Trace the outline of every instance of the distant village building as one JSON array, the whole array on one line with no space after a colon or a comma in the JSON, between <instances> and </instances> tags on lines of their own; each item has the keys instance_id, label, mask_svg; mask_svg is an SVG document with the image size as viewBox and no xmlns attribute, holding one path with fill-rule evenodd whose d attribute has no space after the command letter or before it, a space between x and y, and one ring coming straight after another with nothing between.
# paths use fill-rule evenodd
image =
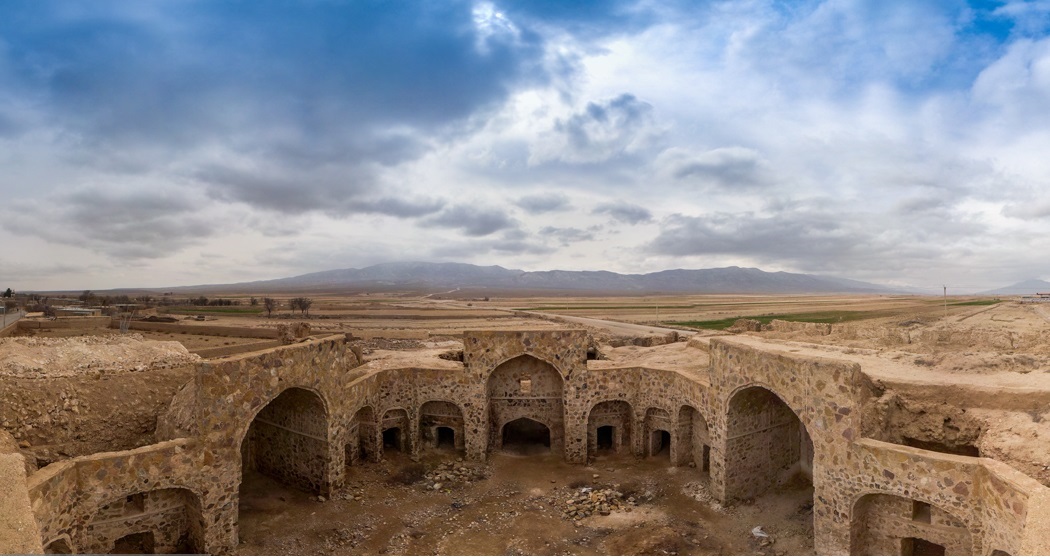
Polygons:
<instances>
[{"instance_id":1,"label":"distant village building","mask_svg":"<svg viewBox=\"0 0 1050 558\"><path fill-rule=\"evenodd\" d=\"M1037 293L1034 295L1023 296L1021 299L1021 304L1028 303L1050 303L1050 293Z\"/></svg>"},{"instance_id":2,"label":"distant village building","mask_svg":"<svg viewBox=\"0 0 1050 558\"><path fill-rule=\"evenodd\" d=\"M69 306L71 307L58 307L54 309L55 317L78 316L102 316L102 308L95 308L75 307Z\"/></svg>"}]
</instances>

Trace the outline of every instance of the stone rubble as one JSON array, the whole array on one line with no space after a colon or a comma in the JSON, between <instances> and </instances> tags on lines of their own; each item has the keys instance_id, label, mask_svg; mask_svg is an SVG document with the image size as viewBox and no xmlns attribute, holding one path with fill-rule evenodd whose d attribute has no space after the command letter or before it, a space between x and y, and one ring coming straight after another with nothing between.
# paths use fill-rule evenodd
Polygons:
<instances>
[{"instance_id":1,"label":"stone rubble","mask_svg":"<svg viewBox=\"0 0 1050 558\"><path fill-rule=\"evenodd\" d=\"M445 462L425 474L425 480L423 484L428 490L438 490L447 489L482 480L488 477L490 473L485 465L465 464L461 458L455 462Z\"/></svg>"},{"instance_id":2,"label":"stone rubble","mask_svg":"<svg viewBox=\"0 0 1050 558\"><path fill-rule=\"evenodd\" d=\"M179 342L146 340L141 334L132 333L123 335L93 336L83 336L64 338L19 337L0 338L0 376L23 378L47 378L73 376L90 372L133 372L178 366L199 362L202 358L190 352Z\"/></svg>"}]
</instances>

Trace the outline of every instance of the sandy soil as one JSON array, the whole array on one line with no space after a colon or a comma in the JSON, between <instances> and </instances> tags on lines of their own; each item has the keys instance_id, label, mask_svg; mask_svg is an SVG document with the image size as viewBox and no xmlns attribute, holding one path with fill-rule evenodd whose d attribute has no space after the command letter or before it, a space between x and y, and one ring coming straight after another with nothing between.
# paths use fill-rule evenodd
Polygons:
<instances>
[{"instance_id":1,"label":"sandy soil","mask_svg":"<svg viewBox=\"0 0 1050 558\"><path fill-rule=\"evenodd\" d=\"M325 502L253 472L247 475L241 489L240 554L462 555L641 555L812 554L812 489L800 478L753 501L725 509L712 502L706 491L707 477L693 468L669 468L666 459L609 456L587 466L568 465L550 454L524 456L498 452L484 465L455 462L455 454L432 452L421 463L431 471L446 463L467 467L486 479L446 483L437 491L428 480L409 484L397 474L413 464L399 454L383 462L348 469L348 485ZM613 488L636 499L637 505L605 515L596 514L578 521L565 518L566 502L592 489ZM755 538L750 531L760 525L771 538Z\"/></svg>"},{"instance_id":2,"label":"sandy soil","mask_svg":"<svg viewBox=\"0 0 1050 558\"><path fill-rule=\"evenodd\" d=\"M124 335L82 336L65 338L16 337L0 338L0 376L27 378L58 377L81 374L92 371L114 372L133 371L180 366L198 361L199 357L188 352L182 344L171 341L151 341L136 333Z\"/></svg>"},{"instance_id":3,"label":"sandy soil","mask_svg":"<svg viewBox=\"0 0 1050 558\"><path fill-rule=\"evenodd\" d=\"M187 350L192 351L229 346L257 343L265 339L244 337L201 335L146 331L135 331L135 335L140 335L143 339L161 341L174 341L183 345Z\"/></svg>"}]
</instances>

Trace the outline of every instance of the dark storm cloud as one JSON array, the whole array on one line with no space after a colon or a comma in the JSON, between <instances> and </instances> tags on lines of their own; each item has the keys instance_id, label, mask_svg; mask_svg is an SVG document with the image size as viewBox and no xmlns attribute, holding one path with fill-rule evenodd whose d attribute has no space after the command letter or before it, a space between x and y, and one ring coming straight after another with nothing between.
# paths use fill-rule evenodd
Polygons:
<instances>
[{"instance_id":1,"label":"dark storm cloud","mask_svg":"<svg viewBox=\"0 0 1050 558\"><path fill-rule=\"evenodd\" d=\"M538 214L567 209L570 205L568 197L562 194L556 193L546 193L542 194L530 195L518 199L515 203L515 205L533 214Z\"/></svg>"},{"instance_id":2,"label":"dark storm cloud","mask_svg":"<svg viewBox=\"0 0 1050 558\"><path fill-rule=\"evenodd\" d=\"M766 164L755 150L738 147L716 149L705 153L691 154L680 153L669 157L670 173L676 179L694 181L704 185L711 185L719 188L736 189L765 186L770 182L766 174Z\"/></svg>"},{"instance_id":3,"label":"dark storm cloud","mask_svg":"<svg viewBox=\"0 0 1050 558\"><path fill-rule=\"evenodd\" d=\"M553 253L555 249L543 242L533 238L526 232L520 228L512 228L492 237L473 239L439 245L433 249L430 257L439 258L475 258L479 256L492 254L509 256L546 255Z\"/></svg>"},{"instance_id":4,"label":"dark storm cloud","mask_svg":"<svg viewBox=\"0 0 1050 558\"><path fill-rule=\"evenodd\" d=\"M730 254L796 261L820 258L834 259L864 246L868 238L846 226L842 219L833 215L813 212L800 212L761 217L750 214L716 214L699 217L676 215L667 218L661 232L649 245L654 252L671 256L724 255Z\"/></svg>"},{"instance_id":5,"label":"dark storm cloud","mask_svg":"<svg viewBox=\"0 0 1050 558\"><path fill-rule=\"evenodd\" d=\"M617 221L633 225L648 222L652 220L652 215L650 211L644 207L626 202L619 201L619 202L597 204L591 213L596 215L601 214L607 215Z\"/></svg>"},{"instance_id":6,"label":"dark storm cloud","mask_svg":"<svg viewBox=\"0 0 1050 558\"><path fill-rule=\"evenodd\" d=\"M445 201L432 199L404 199L389 197L384 197L376 200L366 200L358 203L357 207L361 212L374 213L397 217L420 217L434 213L442 209L445 205Z\"/></svg>"},{"instance_id":7,"label":"dark storm cloud","mask_svg":"<svg viewBox=\"0 0 1050 558\"><path fill-rule=\"evenodd\" d=\"M33 94L51 126L79 139L68 146L70 159L109 161L92 155L99 151L157 148L143 169L191 156L199 146L220 145L240 158L292 168L340 167L357 175L343 182L307 174L301 181L216 179L210 190L221 198L278 210L328 209L333 198L355 197L377 187L362 167L392 165L417 158L429 149L416 136L433 132L503 100L515 86L545 79L540 64L543 49L535 33L478 29L471 4L465 1L402 3L363 0L351 2L219 2L83 3L58 1L5 4L0 33L10 47L0 52L0 68L19 90ZM195 170L203 174L216 172L203 166Z\"/></svg>"},{"instance_id":8,"label":"dark storm cloud","mask_svg":"<svg viewBox=\"0 0 1050 558\"><path fill-rule=\"evenodd\" d=\"M420 221L420 226L456 229L462 231L465 235L473 237L486 236L499 231L516 228L519 224L505 212L499 209L460 204L448 207L438 214Z\"/></svg>"},{"instance_id":9,"label":"dark storm cloud","mask_svg":"<svg viewBox=\"0 0 1050 558\"><path fill-rule=\"evenodd\" d=\"M53 242L84 247L99 252L123 258L138 259L162 258L215 234L220 228L216 221L198 211L197 204L175 194L141 191L118 195L99 188L85 188L49 202L19 202L14 205L15 211L4 220L4 226L16 234L33 234Z\"/></svg>"},{"instance_id":10,"label":"dark storm cloud","mask_svg":"<svg viewBox=\"0 0 1050 558\"><path fill-rule=\"evenodd\" d=\"M407 199L403 196L373 196L371 189L374 179L368 168L344 169L340 167L316 169L282 166L243 170L226 167L212 166L197 173L193 178L207 185L208 196L226 202L242 202L255 207L288 214L294 214L317 210L335 216L363 213L373 213L405 218L423 216L437 212L445 206L445 201L429 198Z\"/></svg>"},{"instance_id":11,"label":"dark storm cloud","mask_svg":"<svg viewBox=\"0 0 1050 558\"><path fill-rule=\"evenodd\" d=\"M644 135L652 123L652 106L630 94L625 93L613 99L601 103L591 102L580 112L556 124L555 131L565 135L570 152L561 157L568 162L595 162L624 154L636 141L645 139Z\"/></svg>"},{"instance_id":12,"label":"dark storm cloud","mask_svg":"<svg viewBox=\"0 0 1050 558\"><path fill-rule=\"evenodd\" d=\"M540 235L554 239L563 246L568 246L576 242L594 240L594 232L572 227L562 228L548 226L539 230Z\"/></svg>"}]
</instances>

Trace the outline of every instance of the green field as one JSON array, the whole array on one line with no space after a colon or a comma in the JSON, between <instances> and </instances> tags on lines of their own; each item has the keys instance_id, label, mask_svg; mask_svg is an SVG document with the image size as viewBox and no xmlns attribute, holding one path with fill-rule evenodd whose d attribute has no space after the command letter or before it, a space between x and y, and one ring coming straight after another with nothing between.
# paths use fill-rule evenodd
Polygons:
<instances>
[{"instance_id":1,"label":"green field","mask_svg":"<svg viewBox=\"0 0 1050 558\"><path fill-rule=\"evenodd\" d=\"M764 324L768 324L775 319L797 322L830 323L839 323L887 316L892 314L885 311L822 311L820 312L812 312L755 316L739 316L715 320L695 321L665 322L665 324L673 326L682 326L705 329L722 330L732 326L739 319L749 319L756 320Z\"/></svg>"},{"instance_id":2,"label":"green field","mask_svg":"<svg viewBox=\"0 0 1050 558\"><path fill-rule=\"evenodd\" d=\"M216 307L175 307L165 308L163 312L174 314L186 314L190 315L203 314L228 314L251 315L261 314L264 310L260 307L214 306Z\"/></svg>"},{"instance_id":3,"label":"green field","mask_svg":"<svg viewBox=\"0 0 1050 558\"><path fill-rule=\"evenodd\" d=\"M1002 301L999 299L986 299L982 300L978 300L961 302L955 302L947 304L950 306L987 306L997 304Z\"/></svg>"}]
</instances>

